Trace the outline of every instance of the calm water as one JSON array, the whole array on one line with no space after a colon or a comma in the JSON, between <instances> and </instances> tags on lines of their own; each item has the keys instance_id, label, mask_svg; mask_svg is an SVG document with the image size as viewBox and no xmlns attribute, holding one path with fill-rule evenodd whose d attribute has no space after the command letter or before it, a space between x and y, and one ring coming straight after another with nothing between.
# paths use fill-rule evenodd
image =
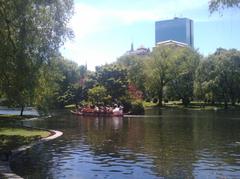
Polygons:
<instances>
[{"instance_id":1,"label":"calm water","mask_svg":"<svg viewBox=\"0 0 240 179\"><path fill-rule=\"evenodd\" d=\"M189 111L167 110L159 111L149 110L146 117L102 118L90 118L73 116L69 114L60 114L56 117L43 120L25 122L34 126L60 130L64 132L63 136L57 139L33 148L17 158L12 162L11 167L16 173L25 178L74 178L78 179L105 178L123 179L128 178L167 178L177 178L181 179L194 178L204 179L219 178L240 178L240 112L213 112Z\"/></svg>"}]
</instances>

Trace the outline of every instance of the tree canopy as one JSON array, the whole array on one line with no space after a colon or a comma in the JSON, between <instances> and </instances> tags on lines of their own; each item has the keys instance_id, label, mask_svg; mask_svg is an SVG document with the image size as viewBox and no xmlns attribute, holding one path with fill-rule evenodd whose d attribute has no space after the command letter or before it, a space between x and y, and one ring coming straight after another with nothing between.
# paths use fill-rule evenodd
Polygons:
<instances>
[{"instance_id":1,"label":"tree canopy","mask_svg":"<svg viewBox=\"0 0 240 179\"><path fill-rule=\"evenodd\" d=\"M214 54L210 55L207 59L202 62L198 68L196 78L196 90L200 97L204 99L204 100L208 100L214 103L216 101L220 102L224 102L226 109L229 101L235 106L236 101L240 98L239 94L240 88L240 52L235 49L228 50L219 48Z\"/></svg>"},{"instance_id":2,"label":"tree canopy","mask_svg":"<svg viewBox=\"0 0 240 179\"><path fill-rule=\"evenodd\" d=\"M209 9L210 13L212 13L216 11L221 11L222 9L229 8L238 7L239 9L240 5L240 0L210 0L209 3Z\"/></svg>"},{"instance_id":3,"label":"tree canopy","mask_svg":"<svg viewBox=\"0 0 240 179\"><path fill-rule=\"evenodd\" d=\"M44 63L49 63L54 56L58 55L59 48L67 38L72 37L72 31L66 26L73 12L73 0L55 0L51 1L45 0L17 0L11 1L5 0L1 0L0 7L0 37L1 41L0 48L0 89L12 103L23 107L32 103L34 93L38 80L39 70Z\"/></svg>"}]
</instances>

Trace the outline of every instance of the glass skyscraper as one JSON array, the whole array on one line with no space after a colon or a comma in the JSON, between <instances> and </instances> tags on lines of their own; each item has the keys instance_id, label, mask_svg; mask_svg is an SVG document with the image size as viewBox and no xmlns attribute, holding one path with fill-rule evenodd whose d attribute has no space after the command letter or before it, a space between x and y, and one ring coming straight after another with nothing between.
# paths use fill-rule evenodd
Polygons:
<instances>
[{"instance_id":1,"label":"glass skyscraper","mask_svg":"<svg viewBox=\"0 0 240 179\"><path fill-rule=\"evenodd\" d=\"M155 22L155 41L156 45L157 43L166 41L171 40L187 44L192 47L194 47L193 27L193 22L191 19L183 18L173 18L175 19L159 21Z\"/></svg>"}]
</instances>

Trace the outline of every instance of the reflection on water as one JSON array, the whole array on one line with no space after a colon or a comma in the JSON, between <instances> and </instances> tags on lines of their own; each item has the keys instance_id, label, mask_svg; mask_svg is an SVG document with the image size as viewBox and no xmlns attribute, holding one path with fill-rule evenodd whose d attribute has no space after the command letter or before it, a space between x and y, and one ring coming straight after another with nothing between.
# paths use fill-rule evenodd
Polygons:
<instances>
[{"instance_id":1,"label":"reflection on water","mask_svg":"<svg viewBox=\"0 0 240 179\"><path fill-rule=\"evenodd\" d=\"M143 117L139 116L120 118L116 117L112 118L95 117L78 117L67 114L45 120L31 121L25 122L35 126L56 129L63 131L64 135L57 139L33 148L17 158L11 164L13 170L17 173L25 178L115 178L223 178L239 178L240 174L240 113L226 112L177 111L177 110L152 111L150 110L146 112L149 117ZM161 114L157 117L152 115Z\"/></svg>"}]
</instances>

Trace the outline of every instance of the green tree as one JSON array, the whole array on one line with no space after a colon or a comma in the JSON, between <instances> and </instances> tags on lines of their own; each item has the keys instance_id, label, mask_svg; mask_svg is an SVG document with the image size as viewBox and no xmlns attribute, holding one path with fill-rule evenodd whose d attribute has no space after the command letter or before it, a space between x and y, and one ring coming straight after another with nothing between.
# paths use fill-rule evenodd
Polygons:
<instances>
[{"instance_id":1,"label":"green tree","mask_svg":"<svg viewBox=\"0 0 240 179\"><path fill-rule=\"evenodd\" d=\"M63 76L57 67L57 59L53 59L50 63L42 65L39 71L38 80L37 85L35 89L34 101L34 105L44 111L47 111L55 106L57 99L58 92L60 89L59 81L61 81L63 80Z\"/></svg>"},{"instance_id":2,"label":"green tree","mask_svg":"<svg viewBox=\"0 0 240 179\"><path fill-rule=\"evenodd\" d=\"M218 87L221 91L224 101L226 109L227 107L227 102L230 100L234 106L239 95L240 85L240 52L234 49L229 50L221 49L217 49L217 51L209 58L214 58L212 59L216 61L216 71L217 77L216 75L216 80L218 83Z\"/></svg>"},{"instance_id":3,"label":"green tree","mask_svg":"<svg viewBox=\"0 0 240 179\"><path fill-rule=\"evenodd\" d=\"M219 11L226 8L238 7L239 9L240 5L240 0L210 0L209 3L209 9L210 13L212 13L216 11Z\"/></svg>"},{"instance_id":4,"label":"green tree","mask_svg":"<svg viewBox=\"0 0 240 179\"><path fill-rule=\"evenodd\" d=\"M80 70L78 66L75 62L68 60L65 59L61 57L55 62L55 67L57 72L61 75L62 78L57 82L59 86L59 88L57 92L57 101L56 105L60 107L62 107L67 104L76 103L81 100L82 92L82 86L80 80Z\"/></svg>"},{"instance_id":5,"label":"green tree","mask_svg":"<svg viewBox=\"0 0 240 179\"><path fill-rule=\"evenodd\" d=\"M215 67L216 69L216 66L213 60L211 60L208 58L207 58L200 62L200 63L196 71L196 73L194 85L194 94L196 98L203 101L207 101L212 103L212 104L216 101L217 97L218 90L216 81L215 80L216 72Z\"/></svg>"},{"instance_id":6,"label":"green tree","mask_svg":"<svg viewBox=\"0 0 240 179\"><path fill-rule=\"evenodd\" d=\"M199 64L200 58L200 56L197 51L194 50L186 47L187 48L182 48L175 51L174 59L175 57L175 59L172 65L173 65L175 70L173 70L172 75L172 80L168 83L167 88L167 92L170 98L179 100L180 99L181 99L184 105L187 106L193 98L194 84L195 72Z\"/></svg>"},{"instance_id":7,"label":"green tree","mask_svg":"<svg viewBox=\"0 0 240 179\"><path fill-rule=\"evenodd\" d=\"M99 84L100 85L105 87L107 91L107 93L111 96L114 101L117 101L121 99L121 97L125 96L127 92L128 85L127 76L127 71L123 68L119 66L115 65L104 65L106 66L97 67L96 70L96 80Z\"/></svg>"},{"instance_id":8,"label":"green tree","mask_svg":"<svg viewBox=\"0 0 240 179\"><path fill-rule=\"evenodd\" d=\"M87 74L88 72L86 68L82 66L79 66L75 63L69 60L64 59L63 57L59 56L59 57L52 59L49 63L42 66L40 70L38 81L38 85L35 91L35 102L34 104L42 109L46 110L49 108L62 107L67 104L77 104L83 100L87 99L86 91L85 90L86 86L85 81L87 78Z\"/></svg>"},{"instance_id":9,"label":"green tree","mask_svg":"<svg viewBox=\"0 0 240 179\"><path fill-rule=\"evenodd\" d=\"M174 62L173 53L174 55L176 49L175 47L167 46L160 46L155 48L154 49L150 57L151 58L146 60L145 72L146 76L146 81L145 86L146 84L146 89L152 96L156 95L159 101L159 106L162 106L163 94L163 90L166 85L172 80L173 76L174 67L173 62Z\"/></svg>"},{"instance_id":10,"label":"green tree","mask_svg":"<svg viewBox=\"0 0 240 179\"><path fill-rule=\"evenodd\" d=\"M145 84L144 86L146 79L144 72L143 74L144 68L144 62L146 59L146 57L134 55L129 55L131 56L124 56L120 57L117 61L117 65L118 64L124 67L127 71L127 77L129 81L131 84L136 86L138 90L141 90L144 94L145 92Z\"/></svg>"},{"instance_id":11,"label":"green tree","mask_svg":"<svg viewBox=\"0 0 240 179\"><path fill-rule=\"evenodd\" d=\"M0 48L0 71L1 75L0 79L1 89L12 103L22 107L21 116L25 105L31 105L33 98L37 80L40 68L43 64L48 62L53 56L57 54L59 48L63 43L65 39L72 36L72 33L66 25L73 11L73 0L55 0L51 1L45 0L37 1L39 0L14 0L16 1L0 0L0 37L1 41Z\"/></svg>"},{"instance_id":12,"label":"green tree","mask_svg":"<svg viewBox=\"0 0 240 179\"><path fill-rule=\"evenodd\" d=\"M105 103L105 105L110 98L111 98L107 93L107 91L105 87L103 86L96 86L88 90L88 92L89 102L90 100L92 104L100 104Z\"/></svg>"},{"instance_id":13,"label":"green tree","mask_svg":"<svg viewBox=\"0 0 240 179\"><path fill-rule=\"evenodd\" d=\"M228 103L230 100L233 106L239 98L240 84L240 52L234 49L228 50L218 48L215 53L209 56L207 61L203 62L203 63L199 68L197 73L196 84L197 82L199 87L201 85L200 91L207 92L206 94L210 94L209 96L214 100L223 101L226 109L228 107ZM208 66L206 73L202 73L204 66Z\"/></svg>"}]
</instances>

